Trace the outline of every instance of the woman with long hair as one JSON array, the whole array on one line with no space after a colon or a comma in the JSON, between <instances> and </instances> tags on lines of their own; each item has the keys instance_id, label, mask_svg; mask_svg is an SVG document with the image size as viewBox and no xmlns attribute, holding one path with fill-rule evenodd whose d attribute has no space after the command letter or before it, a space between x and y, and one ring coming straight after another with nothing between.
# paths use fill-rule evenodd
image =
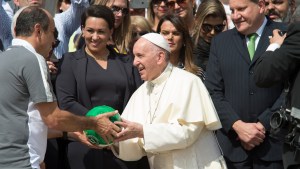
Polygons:
<instances>
[{"instance_id":1,"label":"woman with long hair","mask_svg":"<svg viewBox=\"0 0 300 169\"><path fill-rule=\"evenodd\" d=\"M174 65L184 69L188 71L201 77L201 70L194 64L193 53L193 45L192 40L189 34L188 28L187 26L178 15L172 14L168 14L164 16L163 16L159 22L158 25L157 29L157 33L158 33L162 34L169 44L171 49L170 60L170 62Z\"/></svg>"},{"instance_id":2,"label":"woman with long hair","mask_svg":"<svg viewBox=\"0 0 300 169\"><path fill-rule=\"evenodd\" d=\"M195 18L195 22L192 35L195 46L194 54L195 58L195 63L205 71L208 60L210 47L210 43L213 37L227 28L227 19L226 14L224 8L222 4L219 0L203 0L198 8Z\"/></svg>"},{"instance_id":3,"label":"woman with long hair","mask_svg":"<svg viewBox=\"0 0 300 169\"><path fill-rule=\"evenodd\" d=\"M158 23L162 16L166 14L169 10L168 6L167 5L167 0L150 0L147 12L147 18L149 22L152 26L153 31L156 31Z\"/></svg>"},{"instance_id":4,"label":"woman with long hair","mask_svg":"<svg viewBox=\"0 0 300 169\"><path fill-rule=\"evenodd\" d=\"M129 46L128 50L131 55L133 56L133 46L138 39L143 35L150 32L153 32L150 24L146 18L142 16L134 15L136 16L131 16L131 23L129 31L129 37L128 35L127 39Z\"/></svg>"}]
</instances>

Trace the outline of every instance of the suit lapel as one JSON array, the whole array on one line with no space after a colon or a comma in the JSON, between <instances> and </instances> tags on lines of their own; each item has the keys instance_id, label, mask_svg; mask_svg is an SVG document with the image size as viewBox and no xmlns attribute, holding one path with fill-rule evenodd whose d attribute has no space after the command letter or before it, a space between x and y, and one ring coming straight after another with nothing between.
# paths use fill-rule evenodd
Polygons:
<instances>
[{"instance_id":1,"label":"suit lapel","mask_svg":"<svg viewBox=\"0 0 300 169\"><path fill-rule=\"evenodd\" d=\"M264 53L269 45L269 36L272 36L272 32L275 28L274 22L269 19L268 19L267 23L263 31L262 36L261 36L254 55L252 62L251 63L250 58L247 47L245 36L241 34L234 28L235 29L233 35L233 43L235 43L236 48L239 52L244 60L249 64L254 64L259 57Z\"/></svg>"},{"instance_id":2,"label":"suit lapel","mask_svg":"<svg viewBox=\"0 0 300 169\"><path fill-rule=\"evenodd\" d=\"M269 42L269 36L272 36L272 32L274 28L273 27L272 23L269 19L263 31L262 36L261 36L254 55L253 59L252 64L256 62L256 61L266 50L270 43Z\"/></svg>"},{"instance_id":3,"label":"suit lapel","mask_svg":"<svg viewBox=\"0 0 300 169\"><path fill-rule=\"evenodd\" d=\"M76 77L77 82L78 100L79 98L81 99L80 101L84 103L84 105L87 109L91 109L92 108L92 104L88 92L86 85L86 80L87 62L87 57L83 47L81 50L76 53L75 57L76 57L74 65L74 74Z\"/></svg>"},{"instance_id":4,"label":"suit lapel","mask_svg":"<svg viewBox=\"0 0 300 169\"><path fill-rule=\"evenodd\" d=\"M249 64L250 64L250 58L247 47L246 42L245 36L241 34L234 28L235 30L233 36L233 43L235 44L236 48L239 52L244 60Z\"/></svg>"}]
</instances>

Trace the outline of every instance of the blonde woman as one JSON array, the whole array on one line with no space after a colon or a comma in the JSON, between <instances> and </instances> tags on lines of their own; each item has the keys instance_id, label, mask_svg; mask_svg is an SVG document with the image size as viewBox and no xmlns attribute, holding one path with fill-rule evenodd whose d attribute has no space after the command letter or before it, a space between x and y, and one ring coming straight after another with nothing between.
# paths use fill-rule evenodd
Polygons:
<instances>
[{"instance_id":1,"label":"blonde woman","mask_svg":"<svg viewBox=\"0 0 300 169\"><path fill-rule=\"evenodd\" d=\"M150 24L146 18L145 17L136 15L137 16L131 16L131 23L129 31L129 36L127 36L127 40L129 45L129 50L128 48L129 54L132 54L132 51L134 43L143 35L147 33L152 32L152 28Z\"/></svg>"},{"instance_id":2,"label":"blonde woman","mask_svg":"<svg viewBox=\"0 0 300 169\"><path fill-rule=\"evenodd\" d=\"M208 60L209 55L210 43L213 37L227 28L227 19L226 14L224 8L222 4L219 0L203 0L198 8L195 18L195 22L192 35L194 41L195 47L194 53L195 61L196 65L200 67L205 71Z\"/></svg>"}]
</instances>

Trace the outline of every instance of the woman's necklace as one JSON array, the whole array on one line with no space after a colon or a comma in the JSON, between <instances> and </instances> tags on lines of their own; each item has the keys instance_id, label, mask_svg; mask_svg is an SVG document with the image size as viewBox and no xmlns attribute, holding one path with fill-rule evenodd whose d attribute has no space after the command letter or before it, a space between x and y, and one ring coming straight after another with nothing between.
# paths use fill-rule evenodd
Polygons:
<instances>
[{"instance_id":1,"label":"woman's necklace","mask_svg":"<svg viewBox=\"0 0 300 169\"><path fill-rule=\"evenodd\" d=\"M150 81L151 85L150 83L151 87L151 92L149 92L149 110L147 114L148 117L149 115L149 121L151 125L156 117L156 114L160 101L162 95L164 91L166 85L172 72L173 68L173 66L172 66L169 76L168 76L166 81L163 86L159 96L155 107L153 113L152 112L151 100L151 96L150 96L154 88L154 83L153 85Z\"/></svg>"}]
</instances>

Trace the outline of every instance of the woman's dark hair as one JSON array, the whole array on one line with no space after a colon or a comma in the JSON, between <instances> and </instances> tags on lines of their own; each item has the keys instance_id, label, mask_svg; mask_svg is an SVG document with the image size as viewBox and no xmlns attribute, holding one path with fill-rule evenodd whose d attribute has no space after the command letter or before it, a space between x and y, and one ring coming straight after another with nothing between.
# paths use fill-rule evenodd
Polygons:
<instances>
[{"instance_id":1,"label":"woman's dark hair","mask_svg":"<svg viewBox=\"0 0 300 169\"><path fill-rule=\"evenodd\" d=\"M176 30L182 34L182 43L183 45L181 49L180 50L180 56L179 60L183 63L186 70L192 73L196 74L198 69L196 65L193 62L193 45L192 40L189 34L189 30L187 26L179 16L174 14L165 14L160 20L157 27L157 31L155 32L159 33L161 32L161 28L162 24L166 21L170 21L174 26L176 29Z\"/></svg>"},{"instance_id":2,"label":"woman's dark hair","mask_svg":"<svg viewBox=\"0 0 300 169\"><path fill-rule=\"evenodd\" d=\"M42 8L34 6L29 6L31 7L28 7L21 12L16 21L15 31L15 35L18 36L24 36L26 37L31 36L34 31L34 27L36 24L40 24L43 31L48 31L50 20L49 16L46 13Z\"/></svg>"},{"instance_id":3,"label":"woman's dark hair","mask_svg":"<svg viewBox=\"0 0 300 169\"><path fill-rule=\"evenodd\" d=\"M82 14L81 19L81 27L84 28L86 23L86 21L89 17L93 17L100 18L104 19L107 23L109 27L109 29L113 29L114 28L114 24L115 20L113 12L108 7L101 5L91 5L91 6L87 8L85 12Z\"/></svg>"},{"instance_id":4,"label":"woman's dark hair","mask_svg":"<svg viewBox=\"0 0 300 169\"><path fill-rule=\"evenodd\" d=\"M154 10L153 8L154 4L153 0L150 0L149 3L147 10L147 18L150 24L154 24L154 19L155 15Z\"/></svg>"}]
</instances>

